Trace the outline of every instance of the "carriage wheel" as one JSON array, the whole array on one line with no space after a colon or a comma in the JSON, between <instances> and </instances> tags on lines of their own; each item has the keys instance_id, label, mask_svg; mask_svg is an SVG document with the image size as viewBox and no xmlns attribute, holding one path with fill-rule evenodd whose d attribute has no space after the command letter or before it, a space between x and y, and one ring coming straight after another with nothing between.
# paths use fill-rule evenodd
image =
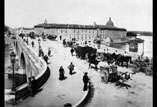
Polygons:
<instances>
[{"instance_id":1,"label":"carriage wheel","mask_svg":"<svg viewBox=\"0 0 157 107\"><path fill-rule=\"evenodd\" d=\"M144 67L149 67L149 66L145 61L143 64Z\"/></svg>"},{"instance_id":2,"label":"carriage wheel","mask_svg":"<svg viewBox=\"0 0 157 107\"><path fill-rule=\"evenodd\" d=\"M149 76L152 75L152 70L147 68L145 70L145 74Z\"/></svg>"},{"instance_id":3,"label":"carriage wheel","mask_svg":"<svg viewBox=\"0 0 157 107\"><path fill-rule=\"evenodd\" d=\"M136 62L134 63L136 67L135 66L136 72L138 72L140 71L140 64Z\"/></svg>"},{"instance_id":4,"label":"carriage wheel","mask_svg":"<svg viewBox=\"0 0 157 107\"><path fill-rule=\"evenodd\" d=\"M107 69L103 69L102 73L103 72L104 73L103 82L107 84L108 82L109 74Z\"/></svg>"}]
</instances>

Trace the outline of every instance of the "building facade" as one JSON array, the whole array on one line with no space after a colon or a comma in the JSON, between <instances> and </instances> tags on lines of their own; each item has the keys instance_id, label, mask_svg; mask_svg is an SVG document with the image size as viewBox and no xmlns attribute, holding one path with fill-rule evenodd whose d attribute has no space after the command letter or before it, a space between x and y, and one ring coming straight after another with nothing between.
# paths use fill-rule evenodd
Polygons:
<instances>
[{"instance_id":1,"label":"building facade","mask_svg":"<svg viewBox=\"0 0 157 107\"><path fill-rule=\"evenodd\" d=\"M34 28L26 28L20 27L16 29L16 33L20 34L21 33L28 34L32 32L34 32Z\"/></svg>"},{"instance_id":2,"label":"building facade","mask_svg":"<svg viewBox=\"0 0 157 107\"><path fill-rule=\"evenodd\" d=\"M109 21L105 24L107 25L97 25L94 21L94 25L87 25L69 24L48 24L47 21L45 23L36 25L34 27L34 31L36 34L43 35L41 34L48 35L57 35L58 39L61 35L62 37L63 38L70 39L75 38L76 40L83 41L92 41L97 38L101 39L102 41L109 38L113 41L120 39L122 39L126 38L126 29L122 28L115 27L112 21L111 22L111 18L109 18Z\"/></svg>"}]
</instances>

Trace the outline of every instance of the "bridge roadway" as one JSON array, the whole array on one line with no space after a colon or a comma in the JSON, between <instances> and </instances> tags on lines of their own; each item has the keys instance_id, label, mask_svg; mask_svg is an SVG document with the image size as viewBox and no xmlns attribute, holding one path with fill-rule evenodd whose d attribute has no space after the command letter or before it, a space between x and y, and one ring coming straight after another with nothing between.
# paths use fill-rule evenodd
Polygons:
<instances>
[{"instance_id":1,"label":"bridge roadway","mask_svg":"<svg viewBox=\"0 0 157 107\"><path fill-rule=\"evenodd\" d=\"M52 51L52 57L49 57L49 60L50 64L48 64L48 65L50 69L50 76L46 83L42 86L42 91L35 95L35 97L30 97L24 100L17 105L14 105L14 107L63 107L65 103L70 103L74 106L80 105L78 104L81 103L86 96L87 95L87 91L84 92L83 89L83 82L82 80L84 71L79 70L76 65L75 70L76 74L70 75L69 73L68 66L73 59L75 57L72 57L69 51L69 48L68 50L62 47L60 43L47 41L48 42L42 41L41 42L41 46L45 53L47 53L48 49L48 47L50 47ZM59 69L61 65L62 65L65 71L65 76L68 78L66 79L61 81L57 78L59 78ZM35 43L35 47L33 48L36 53L38 54L38 42L36 38ZM7 107L9 107L12 105L7 105ZM30 37L29 40L30 41L31 41ZM31 47L30 43L29 46Z\"/></svg>"},{"instance_id":2,"label":"bridge roadway","mask_svg":"<svg viewBox=\"0 0 157 107\"><path fill-rule=\"evenodd\" d=\"M54 57L57 53L60 57L62 57L64 61L68 62L73 61L73 62L76 67L77 72L81 71L83 72L87 71L92 82L94 86L94 94L90 101L88 102L87 103L86 107L103 107L101 106L110 107L136 107L134 106L143 107L152 107L152 77L146 76L145 74L141 73L139 73L135 75L133 75L132 80L128 81L127 84L128 84L132 87L128 89L122 87L122 88L115 86L115 84L111 83L105 84L101 82L100 75L99 71L96 72L94 69L88 69L88 63L84 60L77 59L74 55L74 57L70 57L70 48L63 48L62 43L57 41L51 41L47 40L46 42L41 42L42 45L46 45L52 49L53 55ZM125 71L130 72L132 72L132 68L118 67L118 71L125 72ZM47 49L49 48L44 48L44 52L47 52ZM104 64L107 65L106 61ZM82 79L82 77L79 78Z\"/></svg>"},{"instance_id":3,"label":"bridge roadway","mask_svg":"<svg viewBox=\"0 0 157 107\"><path fill-rule=\"evenodd\" d=\"M63 104L67 103L71 103L74 104L79 100L86 94L82 90L83 86L82 79L82 72L83 72L87 71L91 80L91 81L94 85L94 94L90 102L87 103L86 107L104 107L102 106L109 107L136 107L134 106L143 107L152 107L152 81L151 77L145 76L144 74L140 73L133 76L132 80L127 83L133 87L128 89L124 88L121 88L117 87L112 83L105 84L101 82L100 75L99 71L96 72L96 71L92 69L88 69L88 64L86 61L78 59L74 56L75 57L71 57L70 52L70 48L63 48L62 44L57 41L52 41L46 40L48 41L41 41L41 45L45 53L46 52L47 54L48 48L49 47L50 47L52 51L52 57L50 57L50 62L49 66L51 71L51 74L48 80L43 86L43 90L34 97L31 97L27 99L20 103L17 107L27 107L25 106L34 107L63 107ZM63 65L67 79L63 81L59 81L58 78L58 70L60 65ZM72 76L68 74L67 66L72 60L75 66L75 70L76 74L72 75ZM131 72L131 69L121 68L123 67L118 67L118 71L126 71ZM35 46L34 50L38 53L38 45L37 38L35 42Z\"/></svg>"}]
</instances>

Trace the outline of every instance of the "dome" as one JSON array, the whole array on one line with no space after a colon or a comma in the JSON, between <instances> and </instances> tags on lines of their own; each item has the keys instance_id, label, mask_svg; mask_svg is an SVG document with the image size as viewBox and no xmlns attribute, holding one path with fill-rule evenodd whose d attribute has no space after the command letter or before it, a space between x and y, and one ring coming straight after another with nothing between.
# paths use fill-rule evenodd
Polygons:
<instances>
[{"instance_id":1,"label":"dome","mask_svg":"<svg viewBox=\"0 0 157 107\"><path fill-rule=\"evenodd\" d=\"M106 24L106 26L114 26L113 21L112 23L111 18L109 18L109 20Z\"/></svg>"}]
</instances>

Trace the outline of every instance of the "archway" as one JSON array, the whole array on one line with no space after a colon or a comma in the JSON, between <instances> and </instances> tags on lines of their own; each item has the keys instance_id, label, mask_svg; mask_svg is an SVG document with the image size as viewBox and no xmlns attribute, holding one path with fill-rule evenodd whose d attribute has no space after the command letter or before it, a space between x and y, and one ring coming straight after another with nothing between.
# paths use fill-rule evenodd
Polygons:
<instances>
[{"instance_id":1,"label":"archway","mask_svg":"<svg viewBox=\"0 0 157 107\"><path fill-rule=\"evenodd\" d=\"M25 58L23 53L21 53L21 57L20 60L21 58L20 62L21 68L24 70L26 70L26 65Z\"/></svg>"},{"instance_id":2,"label":"archway","mask_svg":"<svg viewBox=\"0 0 157 107\"><path fill-rule=\"evenodd\" d=\"M26 61L23 53L21 53L20 60L20 68L16 74L15 75L16 87L20 86L27 82L26 69Z\"/></svg>"}]
</instances>

